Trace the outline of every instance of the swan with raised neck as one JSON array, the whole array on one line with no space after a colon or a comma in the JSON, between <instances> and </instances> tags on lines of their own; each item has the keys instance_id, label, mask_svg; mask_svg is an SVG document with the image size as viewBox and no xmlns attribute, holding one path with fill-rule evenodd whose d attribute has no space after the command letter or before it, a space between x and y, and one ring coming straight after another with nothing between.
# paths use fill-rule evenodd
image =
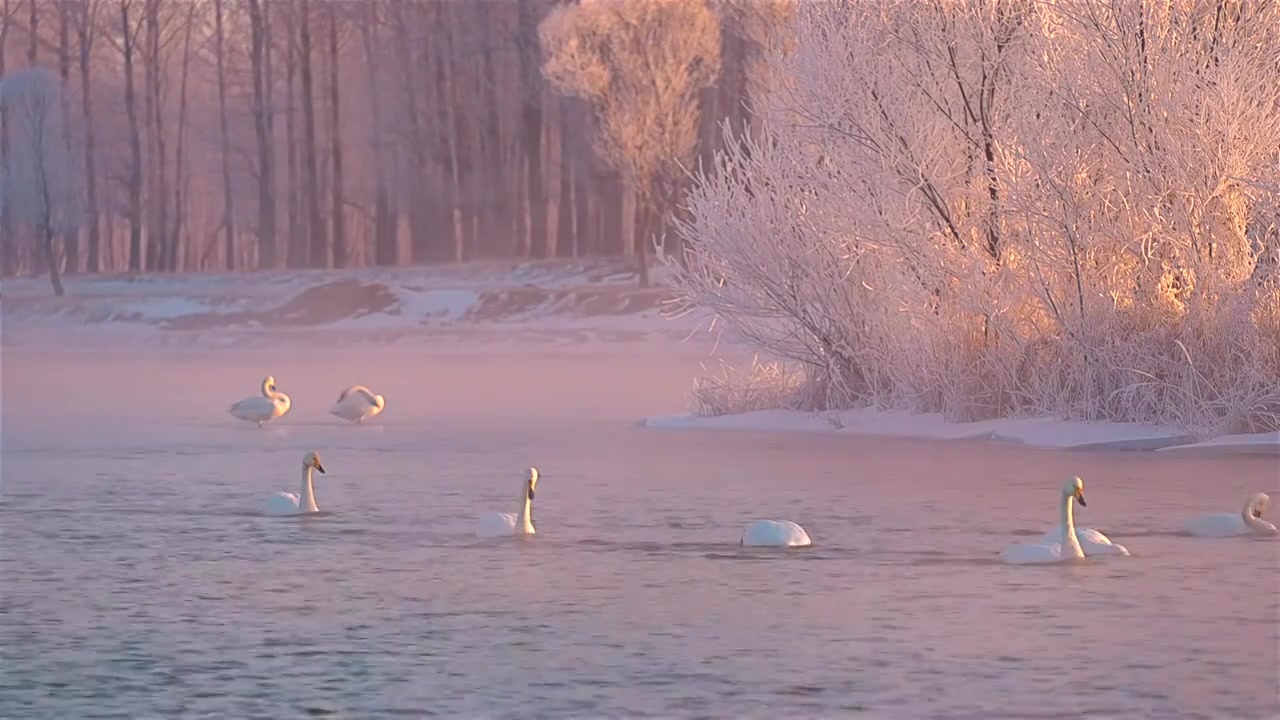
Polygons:
<instances>
[{"instance_id":1,"label":"swan with raised neck","mask_svg":"<svg viewBox=\"0 0 1280 720\"><path fill-rule=\"evenodd\" d=\"M1066 560L1083 559L1085 556L1076 533L1073 514L1073 503L1078 500L1082 507L1087 507L1082 478L1075 477L1065 483L1061 488L1059 509L1061 542L1055 542L1043 540L1037 543L1012 545L1004 550L1001 557L1006 563L1019 564L1057 563Z\"/></svg>"},{"instance_id":2,"label":"swan with raised neck","mask_svg":"<svg viewBox=\"0 0 1280 720\"><path fill-rule=\"evenodd\" d=\"M300 489L297 495L285 492L280 492L268 499L266 505L266 513L272 515L290 515L314 513L319 512L315 497L313 481L313 470L326 474L318 453L314 451L308 451L304 456L302 464Z\"/></svg>"},{"instance_id":3,"label":"swan with raised neck","mask_svg":"<svg viewBox=\"0 0 1280 720\"><path fill-rule=\"evenodd\" d=\"M536 534L532 518L532 504L540 475L536 468L530 467L521 486L521 495L518 513L492 513L481 516L478 532L482 536L532 535Z\"/></svg>"}]
</instances>

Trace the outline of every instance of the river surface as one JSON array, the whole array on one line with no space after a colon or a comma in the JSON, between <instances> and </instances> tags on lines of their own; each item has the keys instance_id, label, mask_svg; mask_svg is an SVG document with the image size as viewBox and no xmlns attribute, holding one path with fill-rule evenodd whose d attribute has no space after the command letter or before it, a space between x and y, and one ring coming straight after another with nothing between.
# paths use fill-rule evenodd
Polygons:
<instances>
[{"instance_id":1,"label":"river surface","mask_svg":"<svg viewBox=\"0 0 1280 720\"><path fill-rule=\"evenodd\" d=\"M641 416L679 412L705 348L658 343L455 343L449 350L329 348L313 343L235 351L5 347L3 360L3 485L0 489L0 718L286 717L634 718L1274 718L1279 714L1277 540L1200 540L1177 534L1179 523L1198 513L1235 511L1249 493L1280 487L1274 459L1169 459L1154 453L1062 453L978 444L719 431L659 431L636 426ZM1082 475L1089 504L1076 519L1128 546L1134 556L1047 567L1004 566L997 553L1054 527L1060 483ZM471 531L483 511L516 511L524 470L534 464L542 473L534 506L535 538L481 541ZM257 506L276 490L297 491L302 454L317 449L328 472L314 479L321 515L299 519L262 517ZM254 392L266 372L294 399L293 412L261 430L229 418L225 406ZM788 518L805 526L816 545L791 552L738 546L742 527L754 518ZM387 411L370 426L347 426L324 412L342 386L364 381L387 396Z\"/></svg>"}]
</instances>

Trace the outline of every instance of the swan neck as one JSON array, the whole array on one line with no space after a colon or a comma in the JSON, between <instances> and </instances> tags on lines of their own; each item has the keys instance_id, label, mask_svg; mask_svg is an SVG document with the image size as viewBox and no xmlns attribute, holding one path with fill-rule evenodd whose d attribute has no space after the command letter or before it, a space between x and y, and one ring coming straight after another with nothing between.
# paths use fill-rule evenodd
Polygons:
<instances>
[{"instance_id":1,"label":"swan neck","mask_svg":"<svg viewBox=\"0 0 1280 720\"><path fill-rule=\"evenodd\" d=\"M1270 531L1274 529L1274 525L1259 518L1253 515L1252 510L1252 502L1242 510L1241 516L1246 526L1253 530Z\"/></svg>"},{"instance_id":2,"label":"swan neck","mask_svg":"<svg viewBox=\"0 0 1280 720\"><path fill-rule=\"evenodd\" d=\"M1073 515L1073 496L1064 494L1061 500L1061 532L1064 551L1069 549L1074 557L1084 557L1083 552L1076 534Z\"/></svg>"},{"instance_id":3,"label":"swan neck","mask_svg":"<svg viewBox=\"0 0 1280 720\"><path fill-rule=\"evenodd\" d=\"M534 534L535 532L531 515L531 506L532 502L529 497L528 487L526 482L523 491L523 495L521 505L521 509L517 517L517 531L526 534Z\"/></svg>"},{"instance_id":4,"label":"swan neck","mask_svg":"<svg viewBox=\"0 0 1280 720\"><path fill-rule=\"evenodd\" d=\"M318 512L318 508L316 504L315 499L312 477L312 468L309 466L304 466L302 473L301 488L299 495L299 510L302 512Z\"/></svg>"}]
</instances>

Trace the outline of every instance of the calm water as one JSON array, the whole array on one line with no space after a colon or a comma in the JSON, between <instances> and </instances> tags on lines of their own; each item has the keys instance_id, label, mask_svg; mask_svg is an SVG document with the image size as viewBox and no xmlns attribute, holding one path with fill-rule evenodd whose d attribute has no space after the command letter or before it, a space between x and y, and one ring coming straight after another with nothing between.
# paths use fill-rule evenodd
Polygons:
<instances>
[{"instance_id":1,"label":"calm water","mask_svg":"<svg viewBox=\"0 0 1280 720\"><path fill-rule=\"evenodd\" d=\"M1271 718L1278 714L1277 541L1197 540L1175 534L1180 521L1193 514L1235 510L1247 493L1280 487L1274 460L1166 460L1151 454L1066 454L977 445L722 432L662 432L635 427L636 417L679 410L699 354L686 348L495 348L467 352L329 350L314 347L206 354L5 351L0 568L0 717L286 717L301 716L597 717L1190 718ZM1089 504L1077 518L1128 546L1135 555L1067 567L1010 567L997 562L1000 549L1054 527L1058 485L1073 473L1085 477ZM470 534L478 513L516 510L523 467L540 468L534 539L479 541ZM315 479L322 516L288 520L258 516L257 503L277 489L295 491L301 454L317 448L329 473ZM295 399L292 414L260 431L225 416L225 405L252 393L266 371ZM743 524L757 517L786 517L808 528L816 547L788 552L742 549L736 543ZM388 396L388 410L375 426L346 427L323 413L341 386L365 381Z\"/></svg>"}]
</instances>

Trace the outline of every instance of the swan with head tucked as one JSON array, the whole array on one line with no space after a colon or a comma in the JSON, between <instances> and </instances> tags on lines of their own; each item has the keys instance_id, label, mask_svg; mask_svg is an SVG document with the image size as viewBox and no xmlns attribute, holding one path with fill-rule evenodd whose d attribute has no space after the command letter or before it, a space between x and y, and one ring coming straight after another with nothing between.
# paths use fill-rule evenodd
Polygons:
<instances>
[{"instance_id":1,"label":"swan with head tucked","mask_svg":"<svg viewBox=\"0 0 1280 720\"><path fill-rule=\"evenodd\" d=\"M228 408L230 414L238 419L250 422L254 422L260 427L266 422L284 415L290 410L291 400L288 395L276 390L274 376L267 376L263 381L261 387L261 397L255 396L243 399Z\"/></svg>"},{"instance_id":2,"label":"swan with head tucked","mask_svg":"<svg viewBox=\"0 0 1280 720\"><path fill-rule=\"evenodd\" d=\"M1068 481L1062 486L1060 498L1060 520L1059 537L1067 539L1065 543L1042 540L1036 543L1011 545L1004 550L1001 557L1004 562L1012 564L1029 564L1054 563L1071 560L1083 559L1085 555L1077 536L1073 518L1073 502L1078 500L1082 507L1087 506L1084 495L1084 486L1081 478L1075 477Z\"/></svg>"},{"instance_id":3,"label":"swan with head tucked","mask_svg":"<svg viewBox=\"0 0 1280 720\"><path fill-rule=\"evenodd\" d=\"M538 469L531 467L521 485L521 495L518 513L490 513L481 517L477 534L488 537L515 535L535 535L535 529L532 521L531 508L539 478Z\"/></svg>"},{"instance_id":4,"label":"swan with head tucked","mask_svg":"<svg viewBox=\"0 0 1280 720\"><path fill-rule=\"evenodd\" d=\"M1200 537L1229 537L1245 535L1277 535L1277 526L1262 519L1262 514L1269 508L1269 496L1264 493L1256 493L1247 499L1240 513L1209 514L1197 517L1187 522L1185 528L1187 532Z\"/></svg>"},{"instance_id":5,"label":"swan with head tucked","mask_svg":"<svg viewBox=\"0 0 1280 720\"><path fill-rule=\"evenodd\" d=\"M783 520L756 520L745 529L740 541L740 545L753 546L805 547L811 545L811 539L803 528L794 522Z\"/></svg>"},{"instance_id":6,"label":"swan with head tucked","mask_svg":"<svg viewBox=\"0 0 1280 720\"><path fill-rule=\"evenodd\" d=\"M279 492L269 498L266 502L264 510L266 514L276 516L296 515L320 512L316 503L312 477L313 468L322 474L326 474L317 451L309 451L304 456L302 466L300 493L296 495L291 493Z\"/></svg>"},{"instance_id":7,"label":"swan with head tucked","mask_svg":"<svg viewBox=\"0 0 1280 720\"><path fill-rule=\"evenodd\" d=\"M385 408L385 400L382 395L373 393L363 385L356 385L343 390L334 405L330 410L330 414L358 424L379 414Z\"/></svg>"}]
</instances>

